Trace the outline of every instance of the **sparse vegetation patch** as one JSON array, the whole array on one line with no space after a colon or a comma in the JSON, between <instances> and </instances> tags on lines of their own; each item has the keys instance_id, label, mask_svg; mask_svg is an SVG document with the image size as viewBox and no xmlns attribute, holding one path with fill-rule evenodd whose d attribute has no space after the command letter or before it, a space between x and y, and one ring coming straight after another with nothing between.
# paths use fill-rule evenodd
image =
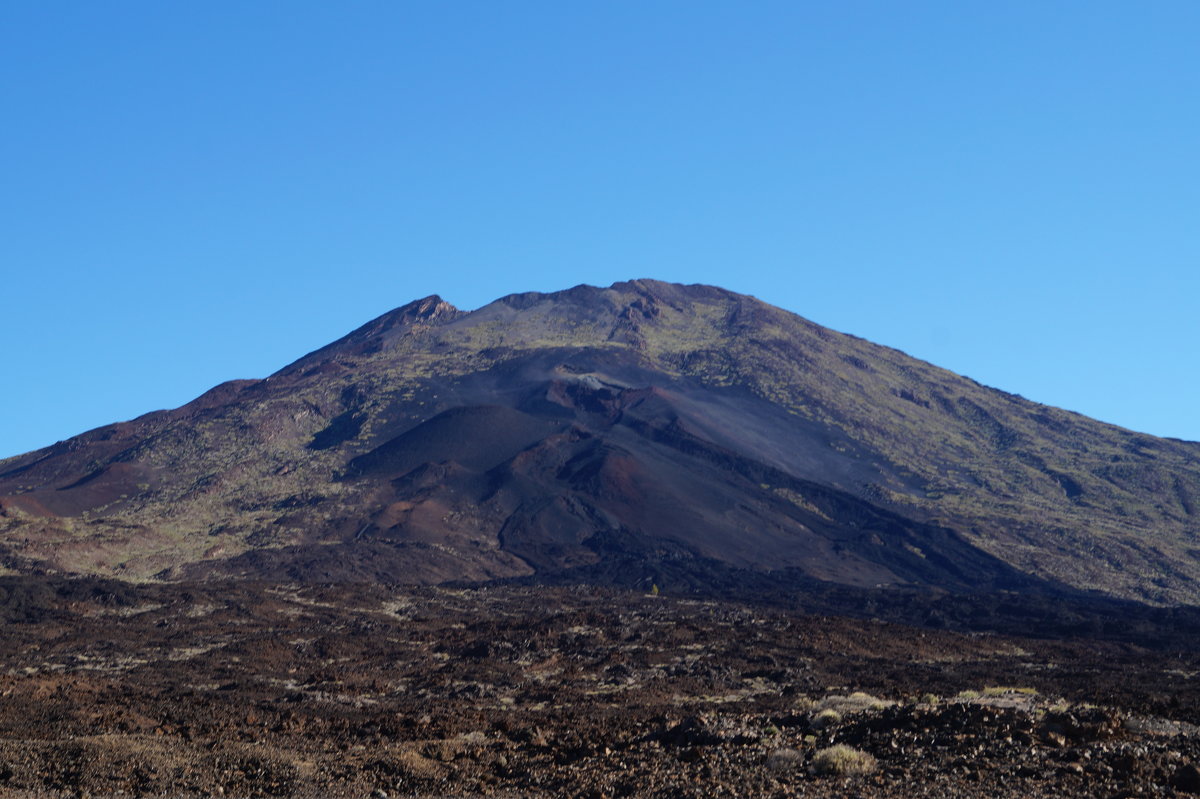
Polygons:
<instances>
[{"instance_id":1,"label":"sparse vegetation patch","mask_svg":"<svg viewBox=\"0 0 1200 799\"><path fill-rule=\"evenodd\" d=\"M875 758L870 754L846 745L839 744L817 751L813 758L812 769L815 774L842 776L860 776L873 773L877 766Z\"/></svg>"}]
</instances>

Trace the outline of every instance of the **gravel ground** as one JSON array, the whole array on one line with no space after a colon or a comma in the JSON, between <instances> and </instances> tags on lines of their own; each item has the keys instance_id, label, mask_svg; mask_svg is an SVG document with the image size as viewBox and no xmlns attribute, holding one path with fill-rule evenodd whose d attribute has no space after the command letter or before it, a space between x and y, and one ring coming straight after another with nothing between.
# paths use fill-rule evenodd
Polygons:
<instances>
[{"instance_id":1,"label":"gravel ground","mask_svg":"<svg viewBox=\"0 0 1200 799\"><path fill-rule=\"evenodd\" d=\"M428 589L230 583L49 594L24 604L0 630L0 795L14 797L594 797L1106 797L1200 794L1199 654L1096 640L1049 640L926 630L895 624L808 615L776 607L577 588Z\"/></svg>"}]
</instances>

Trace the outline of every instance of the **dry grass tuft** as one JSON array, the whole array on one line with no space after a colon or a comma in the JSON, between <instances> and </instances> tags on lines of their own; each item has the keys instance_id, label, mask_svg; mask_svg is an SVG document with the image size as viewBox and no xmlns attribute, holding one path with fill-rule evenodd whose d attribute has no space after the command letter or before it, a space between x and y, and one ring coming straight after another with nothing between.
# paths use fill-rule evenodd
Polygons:
<instances>
[{"instance_id":1,"label":"dry grass tuft","mask_svg":"<svg viewBox=\"0 0 1200 799\"><path fill-rule=\"evenodd\" d=\"M843 695L831 695L827 696L815 704L812 708L819 711L827 709L833 710L842 715L870 710L880 710L894 704L894 702L879 699L864 692L854 692L847 696Z\"/></svg>"},{"instance_id":2,"label":"dry grass tuft","mask_svg":"<svg viewBox=\"0 0 1200 799\"><path fill-rule=\"evenodd\" d=\"M794 748L781 748L773 751L768 755L766 762L767 768L773 771L787 771L795 769L801 765L804 759L804 755Z\"/></svg>"},{"instance_id":3,"label":"dry grass tuft","mask_svg":"<svg viewBox=\"0 0 1200 799\"><path fill-rule=\"evenodd\" d=\"M814 756L812 766L813 772L817 774L840 776L858 776L873 773L877 766L875 758L867 753L843 744L839 744L818 751Z\"/></svg>"},{"instance_id":4,"label":"dry grass tuft","mask_svg":"<svg viewBox=\"0 0 1200 799\"><path fill-rule=\"evenodd\" d=\"M1020 694L1030 696L1034 696L1038 693L1036 689L1029 687L995 686L988 686L983 689L982 695L988 697L1001 696L1009 694Z\"/></svg>"},{"instance_id":5,"label":"dry grass tuft","mask_svg":"<svg viewBox=\"0 0 1200 799\"><path fill-rule=\"evenodd\" d=\"M827 708L817 713L812 719L810 723L812 727L817 730L822 730L842 720L842 715L835 710Z\"/></svg>"}]
</instances>

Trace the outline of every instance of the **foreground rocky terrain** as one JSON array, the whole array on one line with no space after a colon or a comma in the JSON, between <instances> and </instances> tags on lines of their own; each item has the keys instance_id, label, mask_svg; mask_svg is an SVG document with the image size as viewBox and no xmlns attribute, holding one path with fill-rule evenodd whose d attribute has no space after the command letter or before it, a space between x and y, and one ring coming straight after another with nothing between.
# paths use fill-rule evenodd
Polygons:
<instances>
[{"instance_id":1,"label":"foreground rocky terrain","mask_svg":"<svg viewBox=\"0 0 1200 799\"><path fill-rule=\"evenodd\" d=\"M789 602L745 603L587 587L415 588L299 585L240 582L135 587L114 582L5 578L0 587L0 795L15 797L384 797L649 797L1062 797L1170 796L1200 794L1199 653L1185 641L1150 648L1131 630L1081 639L962 633L807 613ZM855 750L839 760L826 751L839 743ZM865 773L844 775L837 769L865 766Z\"/></svg>"}]
</instances>

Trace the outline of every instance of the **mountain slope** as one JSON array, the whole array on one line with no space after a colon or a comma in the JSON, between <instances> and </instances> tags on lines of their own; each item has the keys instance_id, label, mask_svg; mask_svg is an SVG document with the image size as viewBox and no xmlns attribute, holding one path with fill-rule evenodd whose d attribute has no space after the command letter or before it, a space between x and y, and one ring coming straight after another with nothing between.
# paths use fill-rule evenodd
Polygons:
<instances>
[{"instance_id":1,"label":"mountain slope","mask_svg":"<svg viewBox=\"0 0 1200 799\"><path fill-rule=\"evenodd\" d=\"M986 387L888 348L829 330L749 297L714 288L643 280L553 293L513 295L466 313L432 296L389 313L262 380L224 383L185 407L102 428L0 464L0 541L12 570L40 568L131 577L233 575L427 582L573 574L613 580L637 563L658 569L793 574L861 586L918 584L944 588L1089 589L1155 602L1200 602L1200 444L1141 435Z\"/></svg>"}]
</instances>

